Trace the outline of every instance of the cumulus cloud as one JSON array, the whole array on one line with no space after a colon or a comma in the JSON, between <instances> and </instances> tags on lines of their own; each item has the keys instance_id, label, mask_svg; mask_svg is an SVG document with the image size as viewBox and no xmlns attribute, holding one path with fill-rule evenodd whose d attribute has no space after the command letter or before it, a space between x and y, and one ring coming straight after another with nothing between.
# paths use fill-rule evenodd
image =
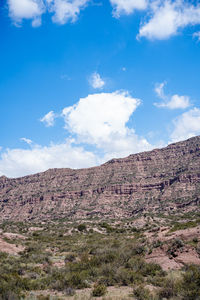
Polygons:
<instances>
[{"instance_id":1,"label":"cumulus cloud","mask_svg":"<svg viewBox=\"0 0 200 300\"><path fill-rule=\"evenodd\" d=\"M71 20L72 22L76 21L81 9L83 9L86 5L88 1L89 0L48 0L49 4L49 11L53 13L54 14L52 19L55 23L64 24Z\"/></svg>"},{"instance_id":2,"label":"cumulus cloud","mask_svg":"<svg viewBox=\"0 0 200 300\"><path fill-rule=\"evenodd\" d=\"M164 88L166 84L166 82L164 82L162 83L157 85L155 89L155 91L158 97L164 101L162 102L158 102L154 103L154 105L160 108L167 108L172 110L175 109L185 109L191 106L190 99L188 96L181 96L176 94L171 96L165 95L164 90Z\"/></svg>"},{"instance_id":3,"label":"cumulus cloud","mask_svg":"<svg viewBox=\"0 0 200 300\"><path fill-rule=\"evenodd\" d=\"M147 8L148 0L110 0L111 5L114 7L113 13L115 17L119 17L121 14L125 14L129 15L129 14L133 13L134 10L143 10Z\"/></svg>"},{"instance_id":4,"label":"cumulus cloud","mask_svg":"<svg viewBox=\"0 0 200 300\"><path fill-rule=\"evenodd\" d=\"M149 149L151 147L146 140L137 136L134 130L127 127L127 123L130 117L135 110L140 105L141 101L130 96L128 92L114 92L112 93L102 93L90 95L85 98L80 99L78 103L70 107L66 107L63 111L63 115L65 120L65 128L72 133L76 135L78 141L94 145L105 153L107 157L110 155L117 157L124 156L135 152Z\"/></svg>"},{"instance_id":5,"label":"cumulus cloud","mask_svg":"<svg viewBox=\"0 0 200 300\"><path fill-rule=\"evenodd\" d=\"M78 168L93 166L98 163L95 156L92 152L86 151L81 147L77 147L71 144L71 142L67 142L65 143L56 145L56 143L46 147L39 146L35 146L31 149L26 150L24 149L8 149L0 155L0 175L5 175L9 177L18 177L26 175L44 171L50 168L61 168L65 167Z\"/></svg>"},{"instance_id":6,"label":"cumulus cloud","mask_svg":"<svg viewBox=\"0 0 200 300\"><path fill-rule=\"evenodd\" d=\"M134 98L127 92L119 92L93 94L79 100L75 105L64 108L61 116L65 123L65 129L70 137L63 144L52 144L48 146L31 145L31 149L8 149L0 154L0 175L6 175L10 177L15 177L43 171L49 168L69 167L74 168L80 168L94 166L103 163L112 158L123 157L138 152L153 149L146 139L137 135L133 128L128 128L128 121L133 113L142 102L138 99ZM48 124L49 118L47 113L44 120ZM22 138L22 140L29 143L29 139Z\"/></svg>"},{"instance_id":7,"label":"cumulus cloud","mask_svg":"<svg viewBox=\"0 0 200 300\"><path fill-rule=\"evenodd\" d=\"M151 16L149 20L141 26L138 36L138 38L145 37L149 39L157 39L161 40L169 38L172 36L177 34L181 28L188 26L200 24L200 5L194 5L190 3L192 2L188 2L181 0L174 0L176 1L167 0L163 1L159 0L160 1L153 1L151 5Z\"/></svg>"},{"instance_id":8,"label":"cumulus cloud","mask_svg":"<svg viewBox=\"0 0 200 300\"><path fill-rule=\"evenodd\" d=\"M54 126L55 119L56 115L55 115L54 111L51 111L49 112L39 120L44 123L46 127L50 127Z\"/></svg>"},{"instance_id":9,"label":"cumulus cloud","mask_svg":"<svg viewBox=\"0 0 200 300\"><path fill-rule=\"evenodd\" d=\"M157 39L161 40L166 39L180 32L180 30L187 26L197 25L200 24L200 4L192 4L191 2L183 0L109 0L113 8L113 16L118 18L122 15L127 15L131 14L136 10L140 10L146 12L146 16L147 20L141 24L137 38L144 37L148 39ZM52 15L52 21L59 24L65 24L68 22L75 22L80 14L80 11L84 9L91 0L7 0L9 10L9 14L15 25L20 25L25 18L31 20L33 28L41 25L43 14L48 13ZM199 34L197 31L193 36L199 40Z\"/></svg>"},{"instance_id":10,"label":"cumulus cloud","mask_svg":"<svg viewBox=\"0 0 200 300\"><path fill-rule=\"evenodd\" d=\"M131 115L136 109L140 105L140 100L133 98L126 92L116 92L112 93L104 93L94 94L90 95L85 98L81 98L78 103L72 106L63 109L63 115L65 119L66 127L69 131L76 134L83 140L87 142L94 143L98 144L101 140L105 141L108 140L111 135L116 133L125 134L126 132L126 127L125 125L128 121Z\"/></svg>"},{"instance_id":11,"label":"cumulus cloud","mask_svg":"<svg viewBox=\"0 0 200 300\"><path fill-rule=\"evenodd\" d=\"M44 4L42 0L8 0L9 12L10 16L16 24L20 24L21 23L23 19L30 19L32 20L32 24L35 28L35 26L39 26L41 23L41 16L45 10Z\"/></svg>"},{"instance_id":12,"label":"cumulus cloud","mask_svg":"<svg viewBox=\"0 0 200 300\"><path fill-rule=\"evenodd\" d=\"M174 142L186 139L200 134L200 109L198 108L194 108L184 113L180 116L176 118L173 122L174 128L172 132L170 137L173 142Z\"/></svg>"},{"instance_id":13,"label":"cumulus cloud","mask_svg":"<svg viewBox=\"0 0 200 300\"><path fill-rule=\"evenodd\" d=\"M20 140L28 144L29 145L31 145L33 143L31 139L26 138L22 137L24 138L20 138Z\"/></svg>"},{"instance_id":14,"label":"cumulus cloud","mask_svg":"<svg viewBox=\"0 0 200 300\"><path fill-rule=\"evenodd\" d=\"M54 23L64 24L70 21L75 22L80 12L80 10L84 8L89 0L7 0L8 2L9 12L10 16L16 25L19 25L24 19L28 19L32 20L32 27L36 27L41 25L41 19L43 14L47 12L52 14L52 19Z\"/></svg>"},{"instance_id":15,"label":"cumulus cloud","mask_svg":"<svg viewBox=\"0 0 200 300\"><path fill-rule=\"evenodd\" d=\"M105 85L105 81L101 78L100 74L96 72L94 72L91 76L89 80L90 85L95 89L100 89Z\"/></svg>"},{"instance_id":16,"label":"cumulus cloud","mask_svg":"<svg viewBox=\"0 0 200 300\"><path fill-rule=\"evenodd\" d=\"M158 107L160 107L172 109L184 109L188 108L191 104L190 103L190 98L187 96L180 96L176 94L172 96L171 96L170 100L168 102L164 103L165 102L161 103L156 103L155 105Z\"/></svg>"}]
</instances>

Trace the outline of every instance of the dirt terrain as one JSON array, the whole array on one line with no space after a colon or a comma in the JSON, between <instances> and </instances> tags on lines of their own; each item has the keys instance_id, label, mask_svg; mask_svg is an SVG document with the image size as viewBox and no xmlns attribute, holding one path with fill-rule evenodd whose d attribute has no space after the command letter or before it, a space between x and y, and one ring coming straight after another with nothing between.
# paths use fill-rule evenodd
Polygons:
<instances>
[{"instance_id":1,"label":"dirt terrain","mask_svg":"<svg viewBox=\"0 0 200 300\"><path fill-rule=\"evenodd\" d=\"M0 238L0 252L4 252L9 254L16 255L20 252L24 250L24 247L22 246L20 246L6 242L1 236Z\"/></svg>"},{"instance_id":2,"label":"dirt terrain","mask_svg":"<svg viewBox=\"0 0 200 300\"><path fill-rule=\"evenodd\" d=\"M186 141L170 145L166 148L133 155L122 159L114 159L99 167L78 170L64 169L53 169L42 173L15 179L0 177L0 299L59 300L63 299L85 300L89 299L120 300L124 299L147 300L174 299L179 300L200 299L200 212L199 208L200 194L200 136Z\"/></svg>"}]
</instances>

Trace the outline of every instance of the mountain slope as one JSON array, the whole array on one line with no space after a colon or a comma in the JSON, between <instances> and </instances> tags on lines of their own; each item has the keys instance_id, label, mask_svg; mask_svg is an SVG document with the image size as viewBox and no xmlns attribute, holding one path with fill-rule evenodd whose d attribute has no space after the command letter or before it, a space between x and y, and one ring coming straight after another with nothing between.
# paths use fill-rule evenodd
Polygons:
<instances>
[{"instance_id":1,"label":"mountain slope","mask_svg":"<svg viewBox=\"0 0 200 300\"><path fill-rule=\"evenodd\" d=\"M111 218L130 217L140 212L171 212L179 210L184 211L195 209L199 206L200 198L200 137L195 137L188 140L170 145L165 148L132 155L122 159L114 159L98 167L77 170L67 169L51 169L45 172L16 179L9 179L4 176L0 177L0 221L7 220L41 220L66 217L70 218L107 217Z\"/></svg>"}]
</instances>

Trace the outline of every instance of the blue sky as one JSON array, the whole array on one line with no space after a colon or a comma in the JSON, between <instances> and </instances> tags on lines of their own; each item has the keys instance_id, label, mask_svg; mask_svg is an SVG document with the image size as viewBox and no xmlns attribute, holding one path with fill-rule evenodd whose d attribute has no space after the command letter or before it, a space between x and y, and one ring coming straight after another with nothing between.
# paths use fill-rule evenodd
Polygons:
<instances>
[{"instance_id":1,"label":"blue sky","mask_svg":"<svg viewBox=\"0 0 200 300\"><path fill-rule=\"evenodd\" d=\"M1 129L0 142L0 175L16 177L43 171L49 168L59 167L82 168L100 164L114 157L122 157L134 153L159 147L200 134L200 75L200 1L165 0L4 0L0 4L0 24L1 36L0 59L0 125Z\"/></svg>"}]
</instances>

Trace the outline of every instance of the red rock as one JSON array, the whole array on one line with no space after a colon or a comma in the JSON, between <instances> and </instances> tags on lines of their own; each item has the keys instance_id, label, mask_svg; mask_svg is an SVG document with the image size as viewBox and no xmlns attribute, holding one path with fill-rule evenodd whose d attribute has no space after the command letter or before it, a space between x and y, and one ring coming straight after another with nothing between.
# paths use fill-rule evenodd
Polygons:
<instances>
[{"instance_id":1,"label":"red rock","mask_svg":"<svg viewBox=\"0 0 200 300\"><path fill-rule=\"evenodd\" d=\"M195 137L185 141L172 144L165 148L132 155L122 159L114 159L98 167L77 170L67 169L50 169L45 172L14 179L9 179L4 176L0 177L0 221L7 220L23 221L24 220L45 220L51 218L72 218L72 219L93 217L118 218L130 217L142 212L163 212L196 210L200 202L200 137Z\"/></svg>"}]
</instances>

